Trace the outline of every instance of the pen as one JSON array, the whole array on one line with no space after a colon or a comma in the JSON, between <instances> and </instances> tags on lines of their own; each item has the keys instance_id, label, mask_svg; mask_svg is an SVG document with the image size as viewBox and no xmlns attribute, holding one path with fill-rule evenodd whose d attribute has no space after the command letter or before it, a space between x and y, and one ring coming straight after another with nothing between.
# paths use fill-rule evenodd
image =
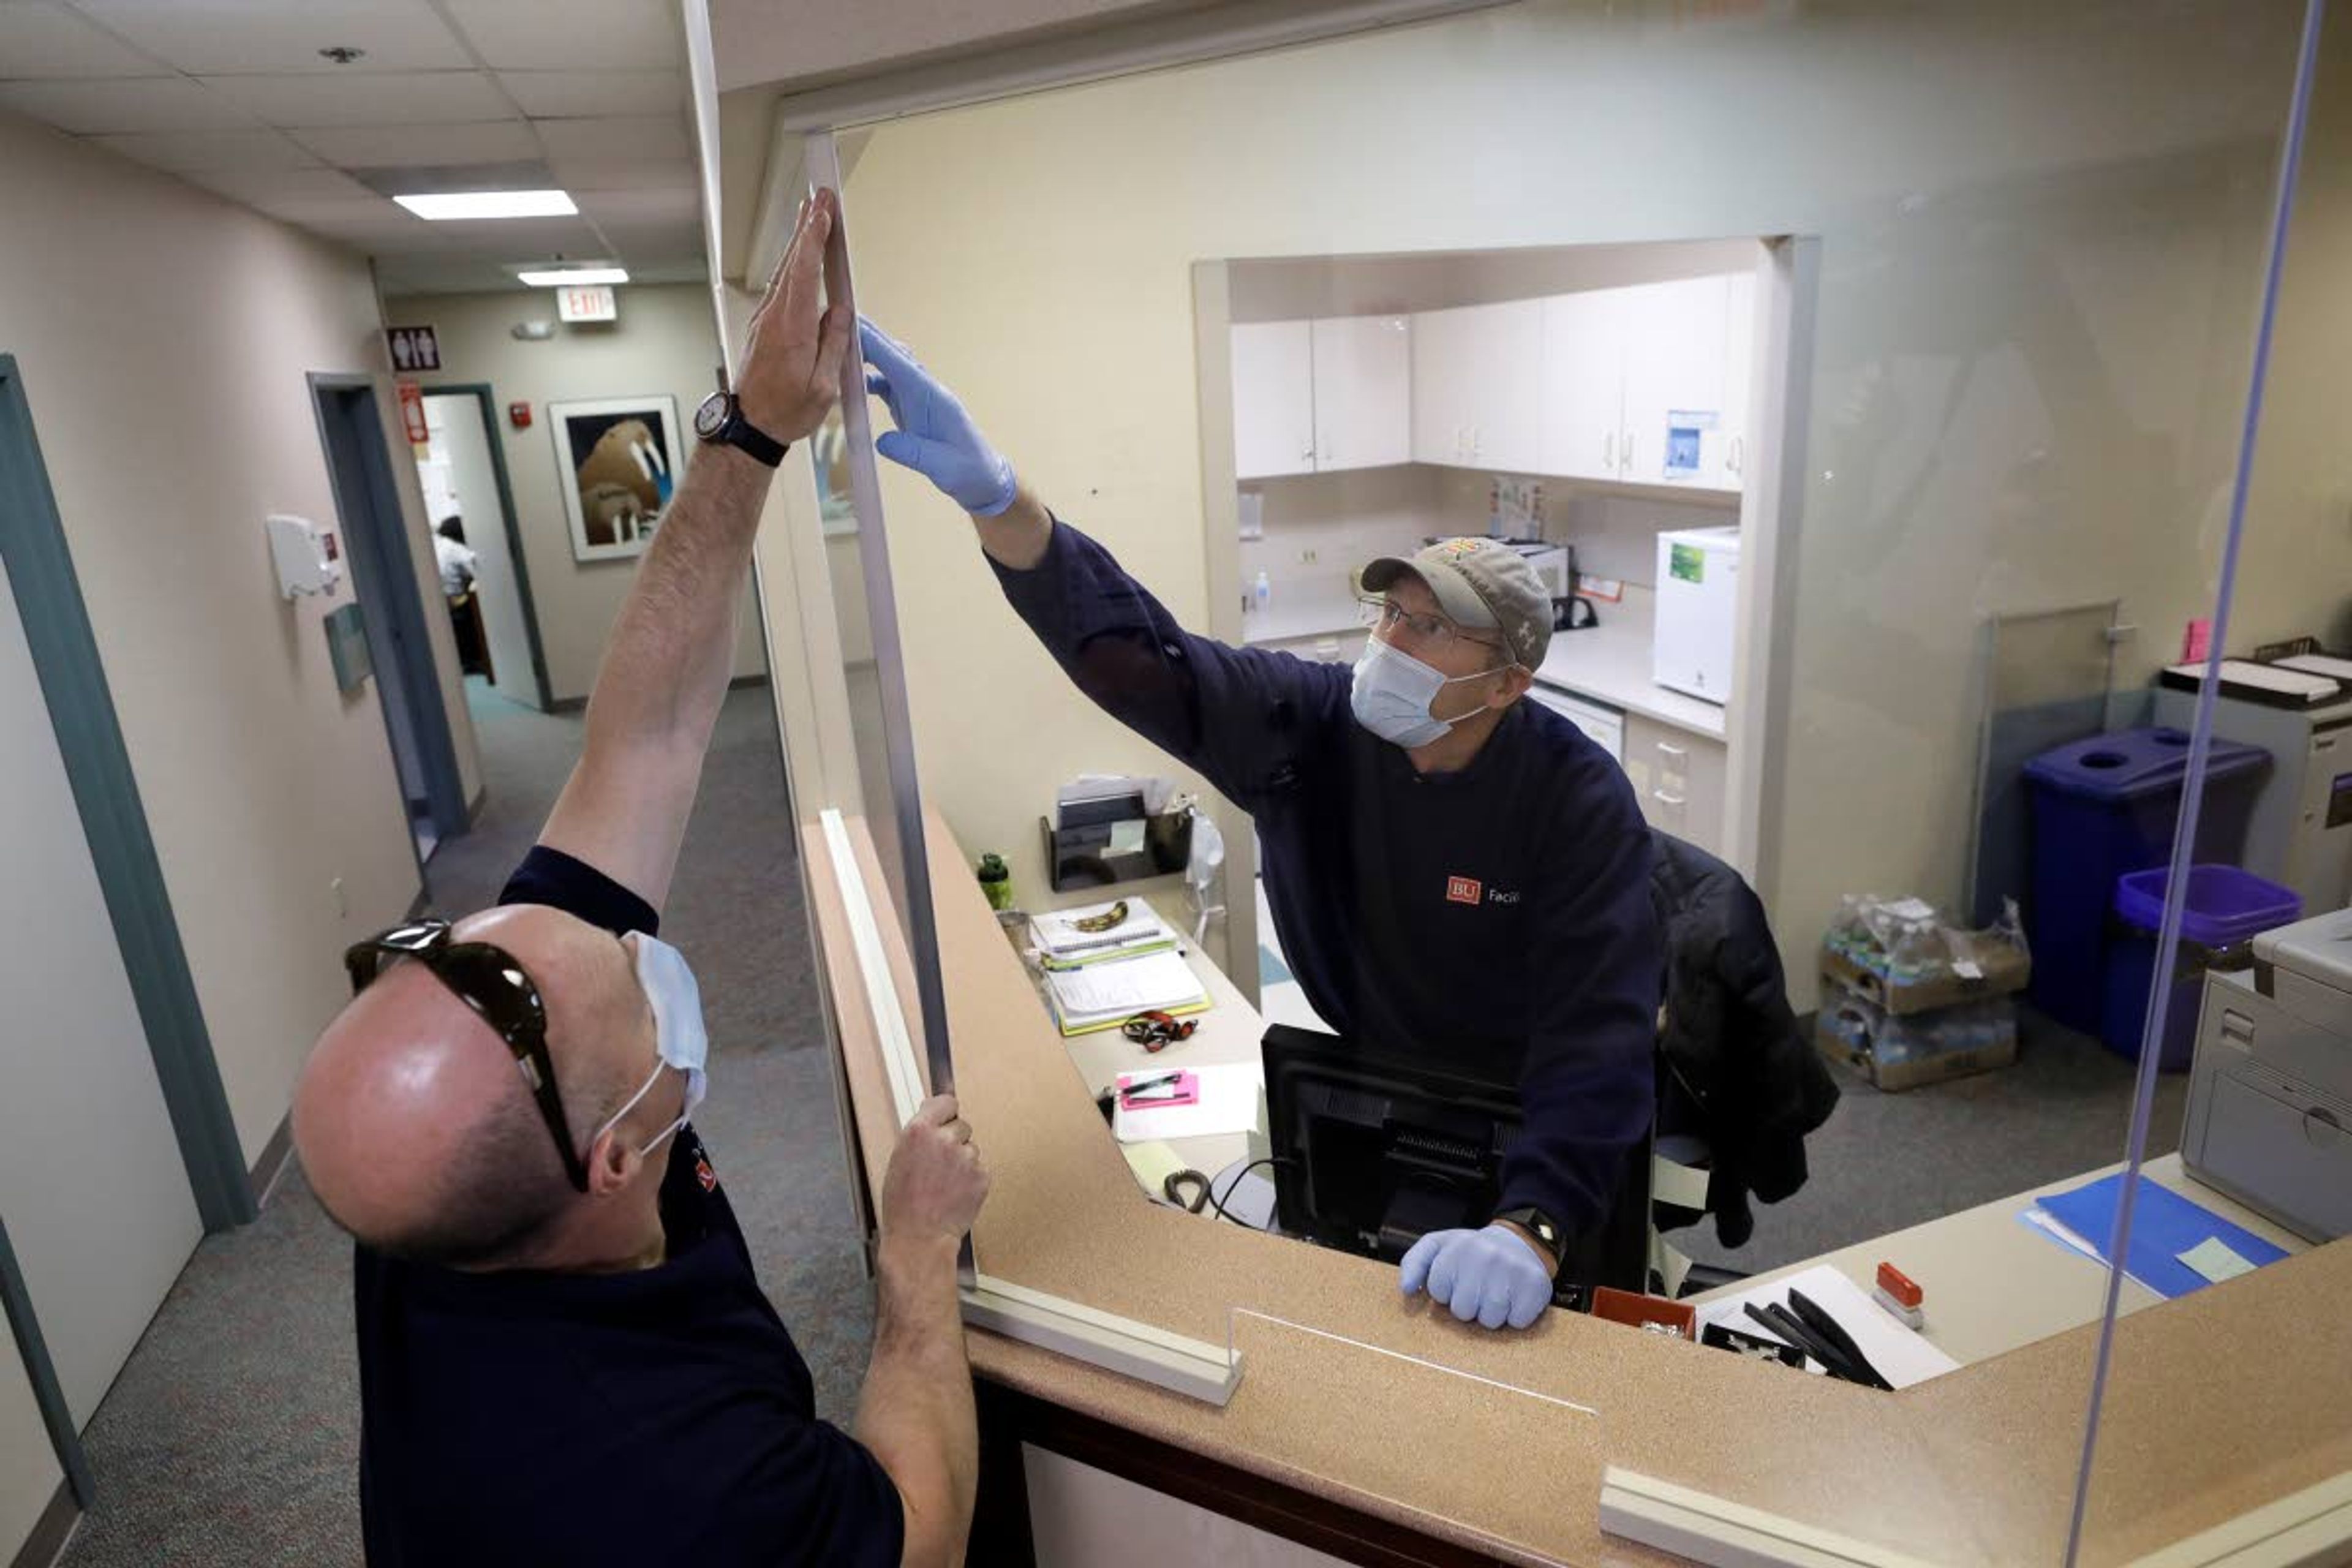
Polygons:
<instances>
[{"instance_id":1,"label":"pen","mask_svg":"<svg viewBox=\"0 0 2352 1568\"><path fill-rule=\"evenodd\" d=\"M1177 1069L1149 1076L1141 1076L1128 1079L1121 1086L1122 1094L1131 1096L1139 1090L1150 1089L1176 1082L1182 1075L1182 1069Z\"/></svg>"}]
</instances>

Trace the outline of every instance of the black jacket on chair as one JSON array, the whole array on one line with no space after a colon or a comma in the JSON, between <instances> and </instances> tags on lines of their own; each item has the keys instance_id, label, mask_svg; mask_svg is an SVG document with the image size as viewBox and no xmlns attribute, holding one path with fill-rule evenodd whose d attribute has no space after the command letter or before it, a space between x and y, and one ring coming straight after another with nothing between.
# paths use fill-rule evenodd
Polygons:
<instances>
[{"instance_id":1,"label":"black jacket on chair","mask_svg":"<svg viewBox=\"0 0 2352 1568\"><path fill-rule=\"evenodd\" d=\"M1800 1189L1808 1177L1803 1138L1826 1121L1840 1094L1827 1069L1800 1027L1786 995L1784 973L1760 899L1727 864L1689 844L1654 829L1653 902L1667 942L1665 992L1660 1022L1660 1134L1687 1133L1704 1140L1711 1152L1707 1202L1724 1247L1743 1246L1754 1230L1748 1195L1777 1203Z\"/></svg>"}]
</instances>

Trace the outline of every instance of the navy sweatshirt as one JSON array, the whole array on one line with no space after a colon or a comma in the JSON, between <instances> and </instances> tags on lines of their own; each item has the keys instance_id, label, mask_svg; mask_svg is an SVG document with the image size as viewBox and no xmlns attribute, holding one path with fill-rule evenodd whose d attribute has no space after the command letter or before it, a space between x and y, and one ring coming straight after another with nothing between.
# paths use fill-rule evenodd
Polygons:
<instances>
[{"instance_id":1,"label":"navy sweatshirt","mask_svg":"<svg viewBox=\"0 0 2352 1568\"><path fill-rule=\"evenodd\" d=\"M1254 817L1265 855L1265 884L1285 957L1318 1014L1340 1034L1372 1047L1436 1054L1452 1068L1520 1086L1525 1125L1504 1162L1501 1208L1535 1205L1573 1231L1607 1213L1630 1147L1648 1132L1654 1115L1654 1047L1664 953L1650 900L1651 839L1622 770L1566 719L1529 700L1514 703L1469 766L1453 773L1417 773L1403 750L1368 732L1351 716L1349 668L1218 643L1188 632L1097 542L1057 520L1045 560L1027 573L994 567L1009 602L1081 689L1108 712L1189 766Z\"/></svg>"}]
</instances>

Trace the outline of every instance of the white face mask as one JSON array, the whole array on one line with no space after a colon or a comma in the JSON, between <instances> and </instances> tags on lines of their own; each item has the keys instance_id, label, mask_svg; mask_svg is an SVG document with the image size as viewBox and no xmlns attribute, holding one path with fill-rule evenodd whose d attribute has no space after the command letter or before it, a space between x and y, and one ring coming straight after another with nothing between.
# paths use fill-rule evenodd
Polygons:
<instances>
[{"instance_id":1,"label":"white face mask","mask_svg":"<svg viewBox=\"0 0 2352 1568\"><path fill-rule=\"evenodd\" d=\"M1490 669L1449 679L1429 665L1373 637L1354 667L1350 705L1357 721L1375 735L1409 750L1430 744L1450 732L1455 724L1483 710L1484 702L1449 720L1433 717L1430 706L1446 684L1487 679L1501 672Z\"/></svg>"},{"instance_id":2,"label":"white face mask","mask_svg":"<svg viewBox=\"0 0 2352 1568\"><path fill-rule=\"evenodd\" d=\"M674 948L644 932L631 932L635 973L654 1014L659 1063L642 1087L592 1136L591 1144L617 1123L652 1089L666 1069L676 1068L688 1076L681 1115L638 1151L641 1157L648 1155L684 1125L706 1096L709 1044L697 981L682 955Z\"/></svg>"}]
</instances>

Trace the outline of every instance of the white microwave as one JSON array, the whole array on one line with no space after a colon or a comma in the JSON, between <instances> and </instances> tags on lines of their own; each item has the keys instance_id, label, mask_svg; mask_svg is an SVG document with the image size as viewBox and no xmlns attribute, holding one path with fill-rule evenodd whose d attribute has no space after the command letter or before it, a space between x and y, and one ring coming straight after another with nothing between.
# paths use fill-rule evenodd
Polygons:
<instances>
[{"instance_id":1,"label":"white microwave","mask_svg":"<svg viewBox=\"0 0 2352 1568\"><path fill-rule=\"evenodd\" d=\"M1656 684L1717 704L1727 703L1732 690L1736 668L1735 630L1740 540L1738 525L1665 531L1657 535L1654 679Z\"/></svg>"}]
</instances>

